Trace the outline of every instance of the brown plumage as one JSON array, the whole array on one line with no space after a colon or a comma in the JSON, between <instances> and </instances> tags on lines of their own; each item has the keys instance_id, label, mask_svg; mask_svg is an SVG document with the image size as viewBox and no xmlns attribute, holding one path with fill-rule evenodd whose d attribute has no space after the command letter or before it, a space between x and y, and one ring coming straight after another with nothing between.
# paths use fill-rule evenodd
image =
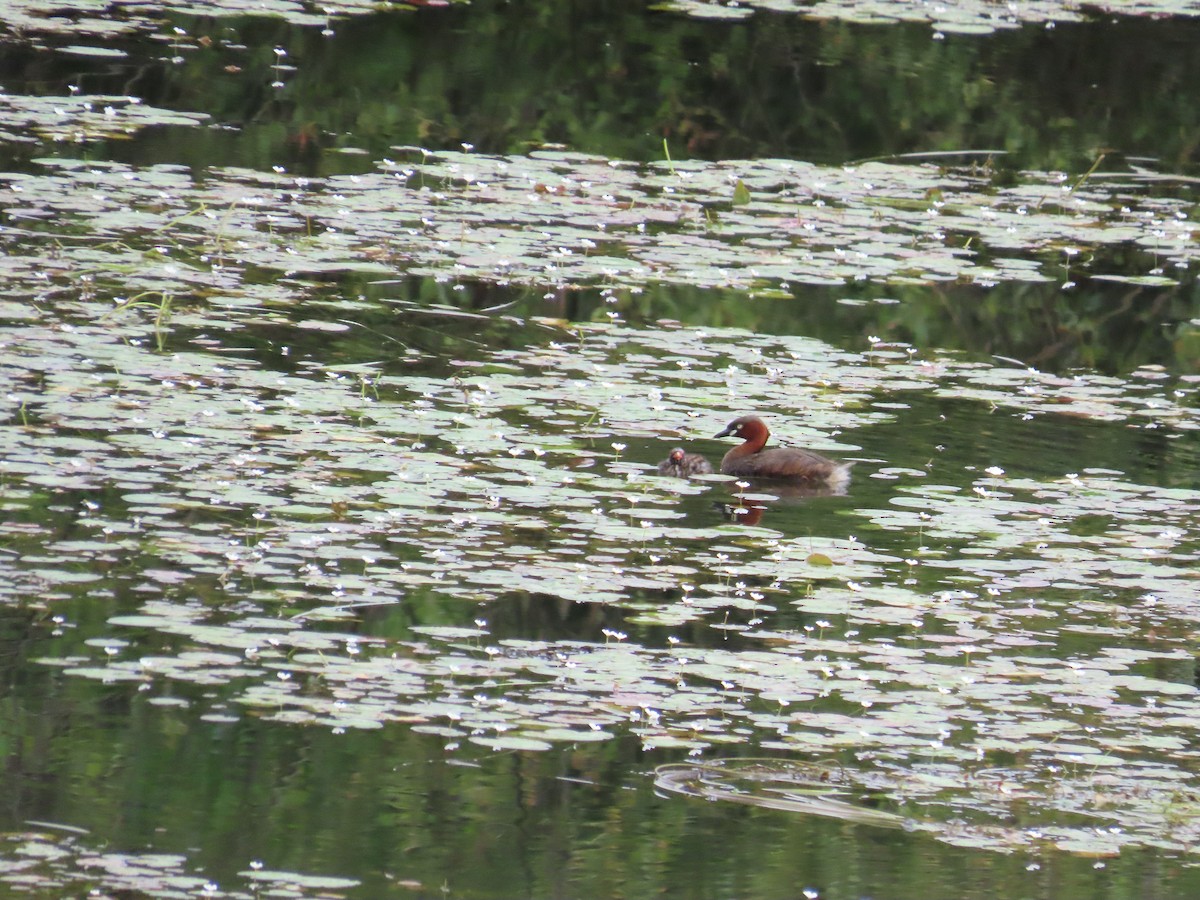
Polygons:
<instances>
[{"instance_id":1,"label":"brown plumage","mask_svg":"<svg viewBox=\"0 0 1200 900\"><path fill-rule=\"evenodd\" d=\"M667 459L658 465L658 473L662 475L683 478L703 474L709 474L713 471L709 462L702 455L691 453L686 453L682 447L672 449Z\"/></svg>"},{"instance_id":2,"label":"brown plumage","mask_svg":"<svg viewBox=\"0 0 1200 900\"><path fill-rule=\"evenodd\" d=\"M838 463L809 450L777 447L764 449L771 432L763 420L755 416L744 416L729 423L715 438L732 435L742 438L744 442L727 452L721 462L721 472L728 475L753 478L769 478L837 488L844 486L849 480L851 463Z\"/></svg>"}]
</instances>

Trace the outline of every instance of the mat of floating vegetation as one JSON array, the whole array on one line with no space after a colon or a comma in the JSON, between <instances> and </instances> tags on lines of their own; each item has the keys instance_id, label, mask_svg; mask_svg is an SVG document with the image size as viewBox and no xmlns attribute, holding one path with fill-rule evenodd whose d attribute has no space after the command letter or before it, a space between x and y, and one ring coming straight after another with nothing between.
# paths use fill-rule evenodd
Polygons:
<instances>
[{"instance_id":1,"label":"mat of floating vegetation","mask_svg":"<svg viewBox=\"0 0 1200 900\"><path fill-rule=\"evenodd\" d=\"M1019 770L981 769L965 778L942 767L917 763L908 768L889 771L867 765L842 765L836 761L817 762L764 758L745 758L664 765L655 770L655 788L661 793L835 819L859 825L923 832L950 845L1000 851L1033 850L1051 848L1096 857L1115 856L1125 842L1120 828L1112 827L1102 811L1093 816L1076 812L1069 817L1046 815L1044 825L1007 826L1005 813L1023 812L1019 818L1028 823L1036 792L1022 782ZM1078 776L1062 775L1062 789L1069 793Z\"/></svg>"}]
</instances>

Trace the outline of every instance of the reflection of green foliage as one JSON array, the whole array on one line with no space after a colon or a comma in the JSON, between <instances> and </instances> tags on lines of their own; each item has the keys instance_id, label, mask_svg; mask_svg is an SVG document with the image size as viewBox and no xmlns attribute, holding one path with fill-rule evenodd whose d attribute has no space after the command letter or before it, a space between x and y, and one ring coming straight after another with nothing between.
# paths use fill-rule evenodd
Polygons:
<instances>
[{"instance_id":1,"label":"reflection of green foliage","mask_svg":"<svg viewBox=\"0 0 1200 900\"><path fill-rule=\"evenodd\" d=\"M197 728L183 711L146 703L146 695L65 678L46 670L5 693L0 723L19 726L27 741L7 746L10 783L38 785L37 797L9 792L10 810L31 818L52 797L62 822L101 833L110 852L152 845L156 852L184 854L188 868L232 890L254 859L269 869L361 877L365 887L346 896L396 896L396 881L424 885L424 896L436 896L443 887L458 898L570 896L716 898L735 896L795 898L798 886L820 886L822 897L911 896L950 900L965 896L1021 896L1028 883L1028 857L951 848L922 837L853 827L831 820L654 796L648 772L672 756L640 753L635 742L614 742L542 754L491 754L443 750L444 739L403 729L341 735L314 728L300 731L250 720ZM1200 876L1142 853L1122 853L1097 873L1092 857L1054 854L1056 900L1091 900L1099 889L1115 900L1135 900L1149 890L1182 897L1200 891ZM60 836L68 856L90 846L91 836ZM1173 800L1171 812L1178 822L1191 802L1185 797Z\"/></svg>"},{"instance_id":2,"label":"reflection of green foliage","mask_svg":"<svg viewBox=\"0 0 1200 900\"><path fill-rule=\"evenodd\" d=\"M927 348L962 349L980 359L1003 356L1043 370L1064 371L1084 367L1115 374L1127 373L1143 365L1162 365L1174 372L1193 372L1200 352L1198 331L1185 323L1200 317L1200 287L1193 283L1182 287L1154 288L1088 281L1068 292L1056 284L1004 284L991 288L959 286L848 285L840 288L800 288L789 298L737 302L734 292L654 284L638 292L622 292L617 308L630 323L648 325L661 318L677 319L691 325L743 328L759 334L807 334L852 351L867 348L869 336L911 345L919 352ZM604 321L607 306L590 293L581 296L575 315Z\"/></svg>"},{"instance_id":3,"label":"reflection of green foliage","mask_svg":"<svg viewBox=\"0 0 1200 900\"><path fill-rule=\"evenodd\" d=\"M1050 35L1036 26L998 33L985 40L952 36L933 42L927 25L861 26L763 14L736 24L699 22L685 17L646 13L640 5L611 4L580 18L570 3L542 4L518 17L504 4L480 2L465 10L398 12L339 20L334 38L264 20L180 20L190 33L212 37L212 47L191 53L156 86L149 74L137 84L151 99L247 126L240 143L243 162L264 167L290 155L308 159L328 138L377 154L398 143L447 148L469 141L482 151L516 152L534 142L557 141L581 151L635 159L660 157L665 136L676 158L797 158L826 162L916 151L991 149L1011 153L1010 166L1084 171L1104 148L1165 159L1170 167L1188 166L1200 137L1200 117L1187 87L1200 81L1196 23L1178 20L1062 25ZM211 159L221 135L198 135L165 133L173 162L202 150ZM285 46L297 71L286 74L284 90L270 89L274 46ZM247 50L234 52L223 45L231 27ZM231 63L242 66L240 74L223 71Z\"/></svg>"}]
</instances>

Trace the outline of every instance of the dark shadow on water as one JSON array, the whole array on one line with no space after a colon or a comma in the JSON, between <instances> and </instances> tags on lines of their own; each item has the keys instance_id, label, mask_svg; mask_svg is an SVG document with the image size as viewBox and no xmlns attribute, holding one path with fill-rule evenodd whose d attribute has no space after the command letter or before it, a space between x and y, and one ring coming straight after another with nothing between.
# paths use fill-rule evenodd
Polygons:
<instances>
[{"instance_id":1,"label":"dark shadow on water","mask_svg":"<svg viewBox=\"0 0 1200 900\"><path fill-rule=\"evenodd\" d=\"M995 150L1007 167L1087 171L1100 147L1162 159L1168 171L1193 167L1199 117L1186 87L1200 82L1199 23L1186 19L1113 18L1002 30L984 37L950 34L935 42L928 23L862 25L761 12L736 22L708 21L654 10L635 0L560 0L539 5L532 17L496 0L431 9L402 8L299 26L275 17L157 15L152 7L115 6L132 26L130 32L105 35L104 46L127 54L122 58L62 52L88 36L32 33L25 41L10 35L0 65L0 79L9 93L51 96L77 92L137 96L156 107L209 113L215 129L169 128L99 145L103 156L132 162L267 167L283 164L300 175L352 171L359 151L374 159L398 144L451 149L468 142L481 152L514 153L543 142L558 142L578 151L636 160L663 159L665 138L675 159L789 158L831 163L919 151Z\"/></svg>"},{"instance_id":2,"label":"dark shadow on water","mask_svg":"<svg viewBox=\"0 0 1200 900\"><path fill-rule=\"evenodd\" d=\"M365 296L391 309L351 314L330 312L315 303L305 315L353 319L357 332L335 340L335 347L359 342L364 355L378 355L370 333L434 358L471 353L471 347L564 340L564 329L529 321L535 316L568 322L609 321L613 312L630 325L651 327L666 319L692 326L739 328L758 334L809 336L848 351L867 352L876 341L912 350L918 359L929 348L961 352L969 359L1001 365L1021 365L1052 373L1090 367L1106 374L1125 375L1143 366L1162 366L1169 372L1191 372L1200 366L1200 339L1190 322L1200 316L1200 285L1192 283L1175 287L1142 287L1086 280L1070 292L1056 285L1011 283L988 288L968 285L900 286L857 284L832 288L794 287L789 298L749 298L745 292L653 284L637 292L591 288L564 290L535 285L512 285L414 278L374 282L354 276L341 282L342 293ZM477 315L454 321L454 310ZM313 335L313 340L328 343L328 335Z\"/></svg>"},{"instance_id":3,"label":"dark shadow on water","mask_svg":"<svg viewBox=\"0 0 1200 900\"><path fill-rule=\"evenodd\" d=\"M877 338L888 349L907 351L920 360L930 347L1001 367L1024 366L1061 374L1085 367L1122 377L1145 366L1161 366L1168 374L1193 372L1200 366L1200 339L1191 322L1200 316L1200 286L1194 284L1170 288L1136 288L1099 282L1066 293L1052 285L893 287L874 285L795 289L791 299L748 299L743 292L656 285L639 292L552 289L537 285L510 285L413 277L380 282L355 276L326 287L290 316L338 324L340 332L298 329L285 321L260 323L240 336L241 344L283 370L302 370L307 360L327 364L376 363L384 373L446 375L460 370L485 351L578 340L573 322L607 321L614 310L629 325L654 327L664 320L697 327L739 328L758 335L809 336L846 351L868 353ZM172 346L181 346L205 329L171 325ZM340 301L347 297L366 298L349 310Z\"/></svg>"}]
</instances>

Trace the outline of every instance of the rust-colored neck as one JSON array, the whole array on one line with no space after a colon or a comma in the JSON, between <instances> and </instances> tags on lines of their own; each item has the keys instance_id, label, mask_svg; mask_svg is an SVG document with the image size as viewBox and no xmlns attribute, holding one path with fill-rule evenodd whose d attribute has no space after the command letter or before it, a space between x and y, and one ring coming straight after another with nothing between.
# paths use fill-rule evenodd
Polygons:
<instances>
[{"instance_id":1,"label":"rust-colored neck","mask_svg":"<svg viewBox=\"0 0 1200 900\"><path fill-rule=\"evenodd\" d=\"M729 454L738 457L748 456L757 453L763 449L770 435L767 425L760 419L756 417L746 417L739 420L736 434L744 440L743 444L732 449Z\"/></svg>"}]
</instances>

